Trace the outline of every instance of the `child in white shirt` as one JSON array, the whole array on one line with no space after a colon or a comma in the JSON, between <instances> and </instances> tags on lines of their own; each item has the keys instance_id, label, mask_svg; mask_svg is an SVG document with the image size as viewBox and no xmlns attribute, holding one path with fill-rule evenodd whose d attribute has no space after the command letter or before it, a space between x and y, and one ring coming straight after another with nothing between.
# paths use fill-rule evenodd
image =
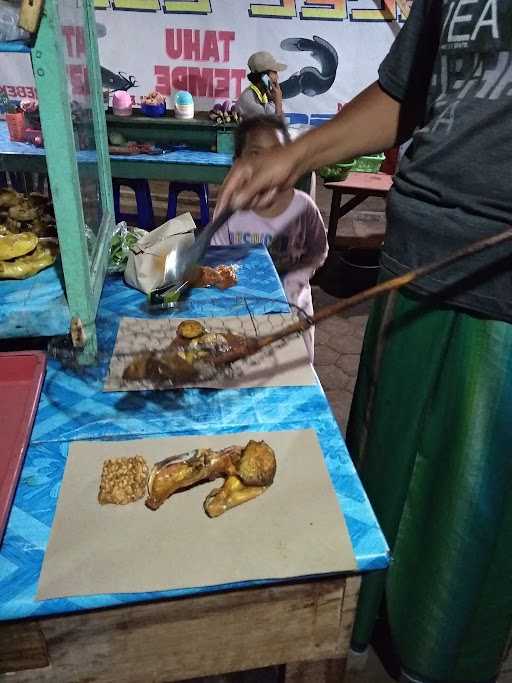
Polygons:
<instances>
[{"instance_id":1,"label":"child in white shirt","mask_svg":"<svg viewBox=\"0 0 512 683\"><path fill-rule=\"evenodd\" d=\"M310 281L316 269L324 263L328 250L325 226L319 210L309 195L296 189L290 189L277 193L271 206L263 210L251 211L237 211L213 237L212 245L264 244L268 248L281 279L288 301L301 309L311 317L313 309ZM244 120L237 130L235 140L235 157L256 155L277 145L283 145L290 141L289 133L283 120L273 116L262 116ZM312 327L303 335L311 361L314 357L314 335Z\"/></svg>"}]
</instances>

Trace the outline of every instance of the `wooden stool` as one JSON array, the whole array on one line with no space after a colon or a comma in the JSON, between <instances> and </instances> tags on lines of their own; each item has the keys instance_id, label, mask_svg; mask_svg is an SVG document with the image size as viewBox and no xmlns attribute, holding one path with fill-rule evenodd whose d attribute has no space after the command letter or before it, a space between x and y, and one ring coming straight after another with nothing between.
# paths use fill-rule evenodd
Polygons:
<instances>
[{"instance_id":1,"label":"wooden stool","mask_svg":"<svg viewBox=\"0 0 512 683\"><path fill-rule=\"evenodd\" d=\"M134 179L112 178L113 190L113 194L116 224L124 220L129 223L136 223L137 226L146 230L150 230L154 229L155 225L151 194L150 186L148 180L144 179ZM120 203L120 193L121 185L130 188L135 194L137 213L136 215L125 214L121 212Z\"/></svg>"},{"instance_id":2,"label":"wooden stool","mask_svg":"<svg viewBox=\"0 0 512 683\"><path fill-rule=\"evenodd\" d=\"M177 208L178 196L181 192L186 191L192 192L197 194L199 198L200 208L200 216L198 221L199 227L205 227L209 222L209 192L207 183L194 183L172 182L169 185L167 219L175 218L177 214Z\"/></svg>"}]
</instances>

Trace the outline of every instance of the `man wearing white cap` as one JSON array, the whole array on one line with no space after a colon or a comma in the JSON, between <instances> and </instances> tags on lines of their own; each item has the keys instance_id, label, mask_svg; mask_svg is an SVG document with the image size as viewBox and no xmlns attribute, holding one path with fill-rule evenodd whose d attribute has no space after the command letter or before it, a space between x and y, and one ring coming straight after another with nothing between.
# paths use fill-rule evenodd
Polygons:
<instances>
[{"instance_id":1,"label":"man wearing white cap","mask_svg":"<svg viewBox=\"0 0 512 683\"><path fill-rule=\"evenodd\" d=\"M247 118L268 114L282 116L283 112L282 103L282 94L279 84L278 73L285 70L288 66L278 62L269 52L261 51L253 54L248 61L250 86L243 91L237 103L237 109L242 117Z\"/></svg>"}]
</instances>

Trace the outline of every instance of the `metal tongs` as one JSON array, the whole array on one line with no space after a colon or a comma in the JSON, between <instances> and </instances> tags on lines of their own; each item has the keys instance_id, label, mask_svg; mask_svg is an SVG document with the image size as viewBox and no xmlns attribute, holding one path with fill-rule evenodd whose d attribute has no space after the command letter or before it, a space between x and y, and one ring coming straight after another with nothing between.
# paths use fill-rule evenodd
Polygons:
<instances>
[{"instance_id":1,"label":"metal tongs","mask_svg":"<svg viewBox=\"0 0 512 683\"><path fill-rule=\"evenodd\" d=\"M193 281L197 278L198 264L205 254L213 236L233 214L234 210L230 209L222 212L200 231L199 235L192 246L184 246L179 243L166 255L164 275L164 284L150 293L148 303L150 308L171 308L175 306L183 293L187 290Z\"/></svg>"}]
</instances>

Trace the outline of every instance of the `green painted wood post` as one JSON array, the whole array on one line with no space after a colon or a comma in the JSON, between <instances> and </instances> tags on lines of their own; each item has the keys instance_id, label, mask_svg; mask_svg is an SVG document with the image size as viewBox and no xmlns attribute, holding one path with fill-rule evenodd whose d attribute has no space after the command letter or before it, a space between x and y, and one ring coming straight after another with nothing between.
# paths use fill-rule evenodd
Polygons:
<instances>
[{"instance_id":1,"label":"green painted wood post","mask_svg":"<svg viewBox=\"0 0 512 683\"><path fill-rule=\"evenodd\" d=\"M92 302L96 312L108 263L108 258L112 236L115 226L115 221L111 171L106 122L103 101L103 95L100 63L93 0L84 0L84 15L86 27L85 35L87 67L92 109L102 210L102 220L97 238L96 246L91 269L92 291Z\"/></svg>"},{"instance_id":2,"label":"green painted wood post","mask_svg":"<svg viewBox=\"0 0 512 683\"><path fill-rule=\"evenodd\" d=\"M59 243L68 303L72 318L78 318L83 325L86 335L85 357L92 357L96 350L96 341L88 249L82 205L69 98L62 36L56 0L46 0L43 14L32 56L35 79L40 106L40 115L46 153L46 157L59 238Z\"/></svg>"}]
</instances>

